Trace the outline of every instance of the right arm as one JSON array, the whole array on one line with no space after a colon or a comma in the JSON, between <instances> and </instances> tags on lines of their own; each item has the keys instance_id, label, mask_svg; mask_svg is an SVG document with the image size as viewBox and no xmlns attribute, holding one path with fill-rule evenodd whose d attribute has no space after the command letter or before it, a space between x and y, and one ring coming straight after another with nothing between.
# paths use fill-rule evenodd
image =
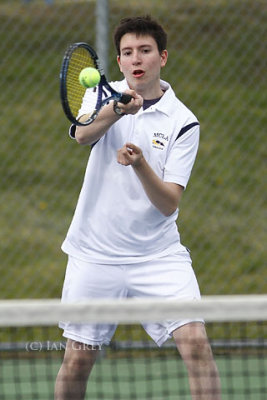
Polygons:
<instances>
[{"instance_id":1,"label":"right arm","mask_svg":"<svg viewBox=\"0 0 267 400\"><path fill-rule=\"evenodd\" d=\"M89 145L94 143L98 141L107 131L110 127L122 117L116 114L113 109L113 101L107 105L102 108L99 113L95 120L92 124L83 126L77 126L75 133L75 138L78 143L84 145ZM142 97L132 90L128 90L125 92L133 96L133 99L127 104L117 103L123 112L127 114L136 114L143 104L143 100ZM88 118L85 114L79 120L86 120Z\"/></svg>"}]
</instances>

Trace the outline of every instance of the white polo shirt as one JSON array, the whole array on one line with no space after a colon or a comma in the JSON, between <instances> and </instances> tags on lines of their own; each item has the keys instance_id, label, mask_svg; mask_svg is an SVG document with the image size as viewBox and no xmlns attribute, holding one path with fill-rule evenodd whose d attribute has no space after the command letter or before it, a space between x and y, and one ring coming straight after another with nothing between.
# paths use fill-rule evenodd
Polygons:
<instances>
[{"instance_id":1,"label":"white polo shirt","mask_svg":"<svg viewBox=\"0 0 267 400\"><path fill-rule=\"evenodd\" d=\"M124 116L114 124L100 140L92 147L83 184L73 219L62 247L63 251L79 259L86 261L105 264L116 264L141 262L176 252L186 253L185 247L181 244L176 222L178 215L178 209L170 216L166 217L151 203L144 190L132 167L120 165L117 161L117 152L127 141L139 146L142 150L145 158L158 176L167 182L174 182L186 188L196 156L199 142L199 123L194 115L182 102L177 99L171 87L167 82L161 81L161 86L165 93L159 101L145 110L141 109L137 114ZM111 83L115 89L121 92L128 88L127 83L123 81ZM86 97L79 114L83 114L89 112Z\"/></svg>"}]
</instances>

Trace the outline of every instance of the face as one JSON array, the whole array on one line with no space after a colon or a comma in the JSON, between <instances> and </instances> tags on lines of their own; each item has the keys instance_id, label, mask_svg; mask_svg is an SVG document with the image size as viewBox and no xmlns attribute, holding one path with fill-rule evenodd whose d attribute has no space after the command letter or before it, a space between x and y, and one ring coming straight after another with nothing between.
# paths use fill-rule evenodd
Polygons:
<instances>
[{"instance_id":1,"label":"face","mask_svg":"<svg viewBox=\"0 0 267 400\"><path fill-rule=\"evenodd\" d=\"M161 68L165 66L168 54L166 49L160 55L155 39L149 35L141 36L137 36L133 33L128 33L122 36L120 44L120 54L117 58L120 70L124 75L130 88L134 90L146 99L158 98L162 94L160 87L160 74Z\"/></svg>"}]
</instances>

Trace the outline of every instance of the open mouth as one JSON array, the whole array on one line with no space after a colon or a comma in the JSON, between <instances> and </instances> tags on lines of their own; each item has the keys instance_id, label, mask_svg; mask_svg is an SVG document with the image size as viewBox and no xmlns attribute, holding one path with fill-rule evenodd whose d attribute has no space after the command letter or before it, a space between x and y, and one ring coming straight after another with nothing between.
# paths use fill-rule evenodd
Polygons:
<instances>
[{"instance_id":1,"label":"open mouth","mask_svg":"<svg viewBox=\"0 0 267 400\"><path fill-rule=\"evenodd\" d=\"M137 78L142 77L143 76L145 72L142 70L137 70L133 71L133 76Z\"/></svg>"}]
</instances>

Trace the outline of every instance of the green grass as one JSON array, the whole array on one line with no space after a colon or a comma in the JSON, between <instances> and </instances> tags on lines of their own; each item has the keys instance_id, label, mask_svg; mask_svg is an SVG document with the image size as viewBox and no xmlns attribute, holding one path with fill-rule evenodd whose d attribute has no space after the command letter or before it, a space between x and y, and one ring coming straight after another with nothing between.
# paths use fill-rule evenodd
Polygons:
<instances>
[{"instance_id":1,"label":"green grass","mask_svg":"<svg viewBox=\"0 0 267 400\"><path fill-rule=\"evenodd\" d=\"M264 196L264 159L267 151L263 145L266 122L267 93L263 89L263 78L265 71L266 50L262 42L266 12L266 2L253 0L211 1L197 0L176 2L166 1L123 2L110 0L110 27L111 31L121 16L151 12L163 22L169 33L169 60L162 77L170 81L177 94L197 115L201 123L201 145L189 186L184 195L178 221L183 243L191 249L195 268L202 291L206 294L229 293L266 293L264 281L266 253L265 246L266 242ZM80 147L67 138L68 122L63 114L59 100L59 70L63 54L69 43L82 40L95 43L95 17L91 11L95 2L58 1L50 8L42 1L34 1L26 6L18 1L0 1L0 34L2 54L1 67L1 125L3 133L0 149L1 183L0 241L1 263L1 277L0 290L2 298L27 297L60 297L66 259L59 250L69 225L81 186L89 148ZM112 44L110 50L110 79L119 79L121 74L117 71Z\"/></svg>"}]
</instances>

